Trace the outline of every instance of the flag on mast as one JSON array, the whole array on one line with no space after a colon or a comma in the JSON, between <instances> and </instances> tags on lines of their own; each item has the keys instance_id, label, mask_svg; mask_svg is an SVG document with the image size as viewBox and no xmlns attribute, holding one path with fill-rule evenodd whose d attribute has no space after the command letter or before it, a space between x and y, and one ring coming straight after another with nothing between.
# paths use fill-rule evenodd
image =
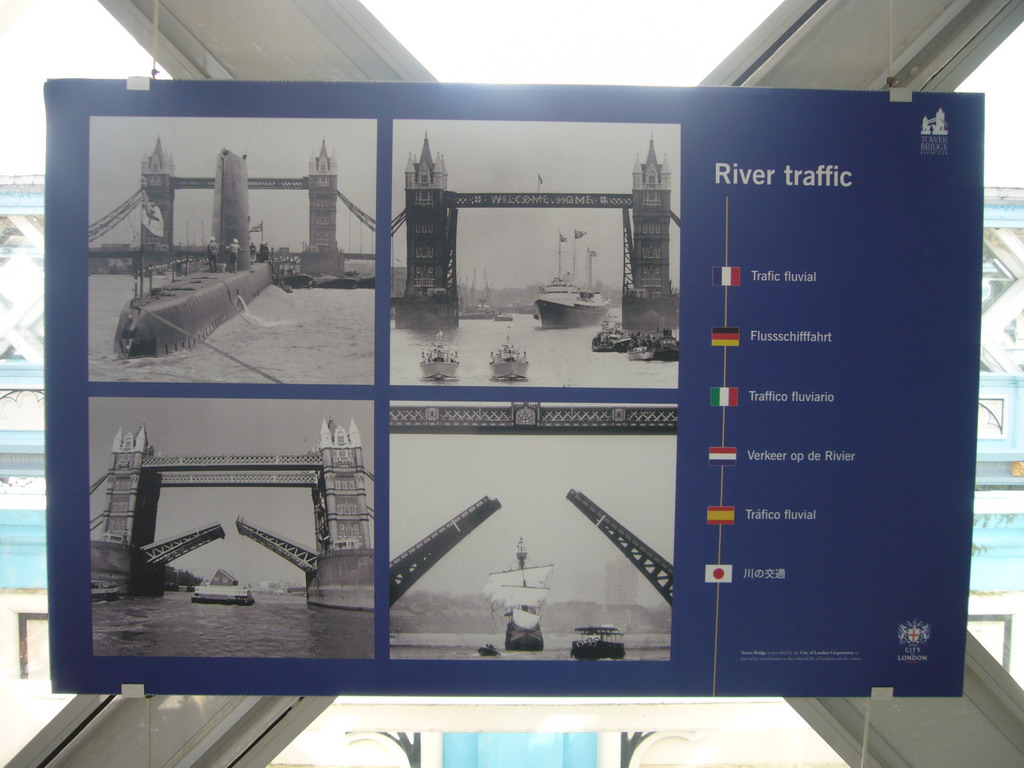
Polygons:
<instances>
[{"instance_id":1,"label":"flag on mast","mask_svg":"<svg viewBox=\"0 0 1024 768\"><path fill-rule=\"evenodd\" d=\"M574 239L579 239L585 236L587 232L578 230L574 230Z\"/></svg>"},{"instance_id":2,"label":"flag on mast","mask_svg":"<svg viewBox=\"0 0 1024 768\"><path fill-rule=\"evenodd\" d=\"M141 204L142 222L143 226L155 237L164 237L164 223L160 207L143 197Z\"/></svg>"},{"instance_id":3,"label":"flag on mast","mask_svg":"<svg viewBox=\"0 0 1024 768\"><path fill-rule=\"evenodd\" d=\"M559 240L562 244L563 243L567 242L567 238L559 231Z\"/></svg>"}]
</instances>

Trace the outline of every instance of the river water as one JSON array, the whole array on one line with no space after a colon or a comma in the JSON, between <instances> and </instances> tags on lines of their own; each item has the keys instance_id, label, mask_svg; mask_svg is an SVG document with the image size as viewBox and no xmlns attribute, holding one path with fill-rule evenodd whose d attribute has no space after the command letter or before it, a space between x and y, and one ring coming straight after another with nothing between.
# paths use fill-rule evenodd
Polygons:
<instances>
[{"instance_id":1,"label":"river water","mask_svg":"<svg viewBox=\"0 0 1024 768\"><path fill-rule=\"evenodd\" d=\"M570 660L571 642L579 637L576 635L545 633L544 638L545 650L537 652L507 652L503 650L504 633L490 634L469 633L463 634L437 633L397 633L391 638L390 659L478 659L488 661L505 660ZM670 655L670 636L666 634L639 634L625 636L626 652L625 661L669 660ZM482 657L476 649L488 643L492 644L501 652L501 657Z\"/></svg>"},{"instance_id":2,"label":"river water","mask_svg":"<svg viewBox=\"0 0 1024 768\"><path fill-rule=\"evenodd\" d=\"M527 314L515 314L511 323L491 320L461 320L458 328L443 332L447 340L458 352L460 362L458 380L436 382L422 379L419 366L422 351L436 340L437 330L391 329L391 384L400 385L458 386L595 387L648 388L676 388L678 384L678 362L650 361L630 361L625 353L596 353L591 350L591 342L600 327L557 329L541 329L540 321ZM490 379L490 353L507 338L517 347L525 351L530 362L526 380L511 382Z\"/></svg>"},{"instance_id":3,"label":"river water","mask_svg":"<svg viewBox=\"0 0 1024 768\"><path fill-rule=\"evenodd\" d=\"M116 601L92 604L94 655L110 656L297 658L373 658L373 613L308 606L302 594L274 595L256 594L254 606L239 606L192 603L190 592L169 592L162 597L139 598L123 597Z\"/></svg>"},{"instance_id":4,"label":"river water","mask_svg":"<svg viewBox=\"0 0 1024 768\"><path fill-rule=\"evenodd\" d=\"M374 371L374 290L297 289L290 294L275 286L269 286L249 304L248 312L230 319L210 335L206 342L285 383L308 384L372 384ZM124 275L90 275L88 279L89 311L89 379L95 381L194 382L270 382L206 345L163 357L122 360L114 353L114 336L120 312L132 295L134 278ZM154 287L159 286L165 278L154 279Z\"/></svg>"},{"instance_id":5,"label":"river water","mask_svg":"<svg viewBox=\"0 0 1024 768\"><path fill-rule=\"evenodd\" d=\"M247 311L222 324L206 341L221 352L204 345L163 357L122 360L115 354L113 338L121 310L133 294L133 277L125 275L89 275L89 314L89 379L95 381L184 382L240 382L269 383L269 379L231 360L227 354L287 384L374 384L374 290L297 289L289 294L271 285L251 302ZM423 381L419 367L421 351L435 341L437 330L391 330L391 385L460 386L674 388L678 387L678 362L630 361L625 353L593 353L589 344L599 328L542 329L538 320L527 314L515 314L512 321L461 320L458 328L444 333L459 352L460 368L457 381ZM490 353L507 339L527 353L530 365L526 380L513 382L491 380L489 367Z\"/></svg>"}]
</instances>

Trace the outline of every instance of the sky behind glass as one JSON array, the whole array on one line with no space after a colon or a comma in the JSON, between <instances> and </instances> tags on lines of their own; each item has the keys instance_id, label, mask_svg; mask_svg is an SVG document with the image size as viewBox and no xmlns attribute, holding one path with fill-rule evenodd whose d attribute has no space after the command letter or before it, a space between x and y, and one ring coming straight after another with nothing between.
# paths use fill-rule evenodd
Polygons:
<instances>
[{"instance_id":1,"label":"sky behind glass","mask_svg":"<svg viewBox=\"0 0 1024 768\"><path fill-rule=\"evenodd\" d=\"M429 3L364 0L364 4L439 80L455 82L512 82L694 86L755 29L776 4L762 0L732 0L722 3L633 0L627 14L616 4L600 8L582 0L554 3L529 0L539 11L530 14L521 2L516 13L501 12L504 5L463 0L439 0ZM7 104L17 104L17 119L6 126L5 142L0 143L0 175L43 174L45 167L45 136L42 86L47 78L72 77L122 78L149 74L152 58L96 3L77 0L36 0L25 4L15 19L0 29L0 70ZM957 90L987 93L985 185L1024 187L1024 155L1016 147L1017 128L1024 119L1019 93L1019 61L1024 48L1023 25Z\"/></svg>"}]
</instances>

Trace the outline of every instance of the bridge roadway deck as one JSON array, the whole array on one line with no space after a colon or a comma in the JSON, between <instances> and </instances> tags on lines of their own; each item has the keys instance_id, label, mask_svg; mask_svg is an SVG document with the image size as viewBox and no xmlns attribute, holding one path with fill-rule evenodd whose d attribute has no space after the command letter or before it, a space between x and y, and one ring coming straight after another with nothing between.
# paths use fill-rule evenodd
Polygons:
<instances>
[{"instance_id":1,"label":"bridge roadway deck","mask_svg":"<svg viewBox=\"0 0 1024 768\"><path fill-rule=\"evenodd\" d=\"M323 460L317 452L297 455L279 454L195 456L144 456L142 463L143 469L156 469L167 472L174 471L194 471L236 469L269 471L276 470L310 470L323 469Z\"/></svg>"},{"instance_id":2,"label":"bridge roadway deck","mask_svg":"<svg viewBox=\"0 0 1024 768\"><path fill-rule=\"evenodd\" d=\"M678 424L678 407L665 405L566 405L555 403L517 403L494 405L434 405L410 403L390 406L389 418L391 433L487 431L492 432L582 433L597 434L632 433L654 433L675 434Z\"/></svg>"},{"instance_id":3,"label":"bridge roadway deck","mask_svg":"<svg viewBox=\"0 0 1024 768\"><path fill-rule=\"evenodd\" d=\"M160 473L162 487L300 487L311 488L317 486L323 469L323 461L317 453L296 455L272 454L258 455L194 456L148 456L143 458L142 470Z\"/></svg>"}]
</instances>

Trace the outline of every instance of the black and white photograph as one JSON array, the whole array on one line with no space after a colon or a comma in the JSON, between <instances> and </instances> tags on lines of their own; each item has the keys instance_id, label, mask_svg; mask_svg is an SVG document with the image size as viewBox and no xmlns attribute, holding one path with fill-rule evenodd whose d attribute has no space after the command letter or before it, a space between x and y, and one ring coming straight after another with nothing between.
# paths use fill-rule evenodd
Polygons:
<instances>
[{"instance_id":1,"label":"black and white photograph","mask_svg":"<svg viewBox=\"0 0 1024 768\"><path fill-rule=\"evenodd\" d=\"M93 653L98 656L373 658L373 502L373 403L368 401L94 397L89 400L90 542Z\"/></svg>"},{"instance_id":2,"label":"black and white photograph","mask_svg":"<svg viewBox=\"0 0 1024 768\"><path fill-rule=\"evenodd\" d=\"M90 119L88 233L89 378L94 381L118 381L373 384L374 349L376 126L375 120L94 116Z\"/></svg>"},{"instance_id":3,"label":"black and white photograph","mask_svg":"<svg viewBox=\"0 0 1024 768\"><path fill-rule=\"evenodd\" d=\"M671 406L615 406L584 404L493 403L450 404L392 403L390 447L390 655L391 659L536 660L668 660L670 648L676 473L676 409Z\"/></svg>"},{"instance_id":4,"label":"black and white photograph","mask_svg":"<svg viewBox=\"0 0 1024 768\"><path fill-rule=\"evenodd\" d=\"M426 385L673 388L678 384L680 125L656 124L396 120L393 132L393 189L391 383Z\"/></svg>"}]
</instances>

